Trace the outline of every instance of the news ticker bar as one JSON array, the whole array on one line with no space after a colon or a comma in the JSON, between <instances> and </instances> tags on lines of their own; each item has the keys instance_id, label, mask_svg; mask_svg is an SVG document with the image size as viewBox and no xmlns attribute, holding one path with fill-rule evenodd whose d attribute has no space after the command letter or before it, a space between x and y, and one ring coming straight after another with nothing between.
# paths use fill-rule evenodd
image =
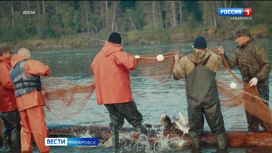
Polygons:
<instances>
[{"instance_id":1,"label":"news ticker bar","mask_svg":"<svg viewBox=\"0 0 272 153\"><path fill-rule=\"evenodd\" d=\"M98 138L45 138L45 146L86 146L97 147L98 145Z\"/></svg>"},{"instance_id":2,"label":"news ticker bar","mask_svg":"<svg viewBox=\"0 0 272 153\"><path fill-rule=\"evenodd\" d=\"M252 8L218 8L218 15L221 16L248 16L246 17L252 16Z\"/></svg>"}]
</instances>

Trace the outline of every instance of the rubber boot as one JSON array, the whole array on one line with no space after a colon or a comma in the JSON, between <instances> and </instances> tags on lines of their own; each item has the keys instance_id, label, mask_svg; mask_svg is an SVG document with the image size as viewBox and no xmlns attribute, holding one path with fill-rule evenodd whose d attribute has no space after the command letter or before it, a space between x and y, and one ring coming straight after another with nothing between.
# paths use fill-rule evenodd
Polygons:
<instances>
[{"instance_id":1,"label":"rubber boot","mask_svg":"<svg viewBox=\"0 0 272 153\"><path fill-rule=\"evenodd\" d=\"M219 136L221 137L217 137L216 139L218 146L218 151L217 149L216 153L227 153L227 149L226 136Z\"/></svg>"},{"instance_id":2,"label":"rubber boot","mask_svg":"<svg viewBox=\"0 0 272 153\"><path fill-rule=\"evenodd\" d=\"M11 140L10 135L5 134L4 136L3 134L3 138L4 142L3 140L3 145L0 149L0 152L9 152L11 148Z\"/></svg>"},{"instance_id":3,"label":"rubber boot","mask_svg":"<svg viewBox=\"0 0 272 153\"><path fill-rule=\"evenodd\" d=\"M147 144L148 143L147 130L145 126L141 125L137 127L136 126L136 131L139 135L139 141L141 141Z\"/></svg>"},{"instance_id":4,"label":"rubber boot","mask_svg":"<svg viewBox=\"0 0 272 153\"><path fill-rule=\"evenodd\" d=\"M192 153L201 153L200 149L201 147L200 146L200 142L201 144L200 138L193 138L192 141Z\"/></svg>"},{"instance_id":5,"label":"rubber boot","mask_svg":"<svg viewBox=\"0 0 272 153\"><path fill-rule=\"evenodd\" d=\"M136 129L136 133L137 133L139 137L138 141L140 142L137 144L138 149L137 147L137 150L141 150L143 152L148 152L144 150L148 150L149 146L150 148L147 134L147 130L146 127L140 124L141 125L139 125L135 127Z\"/></svg>"},{"instance_id":6,"label":"rubber boot","mask_svg":"<svg viewBox=\"0 0 272 153\"><path fill-rule=\"evenodd\" d=\"M137 127L136 128L136 132L138 132L147 136L147 130L145 126L141 125Z\"/></svg>"},{"instance_id":7,"label":"rubber boot","mask_svg":"<svg viewBox=\"0 0 272 153\"><path fill-rule=\"evenodd\" d=\"M111 127L111 135L113 146L114 153L118 153L120 147L119 140L119 133L118 129L113 127L112 129Z\"/></svg>"},{"instance_id":8,"label":"rubber boot","mask_svg":"<svg viewBox=\"0 0 272 153\"><path fill-rule=\"evenodd\" d=\"M20 128L17 128L12 131L11 140L12 144L11 149L12 149L14 153L21 152L20 149L21 149L20 138Z\"/></svg>"}]
</instances>

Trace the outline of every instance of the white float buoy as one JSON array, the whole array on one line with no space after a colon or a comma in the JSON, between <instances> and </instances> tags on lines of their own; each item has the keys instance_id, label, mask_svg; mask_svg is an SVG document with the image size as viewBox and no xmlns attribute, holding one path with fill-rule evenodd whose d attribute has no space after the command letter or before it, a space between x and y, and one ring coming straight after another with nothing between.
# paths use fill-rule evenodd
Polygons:
<instances>
[{"instance_id":1,"label":"white float buoy","mask_svg":"<svg viewBox=\"0 0 272 153\"><path fill-rule=\"evenodd\" d=\"M137 59L140 59L140 55L135 55L136 60Z\"/></svg>"},{"instance_id":2,"label":"white float buoy","mask_svg":"<svg viewBox=\"0 0 272 153\"><path fill-rule=\"evenodd\" d=\"M237 85L235 82L232 82L230 85L231 90L232 89L236 89Z\"/></svg>"},{"instance_id":3,"label":"white float buoy","mask_svg":"<svg viewBox=\"0 0 272 153\"><path fill-rule=\"evenodd\" d=\"M160 62L164 60L164 56L162 54L158 54L156 58L158 62L159 61Z\"/></svg>"}]
</instances>

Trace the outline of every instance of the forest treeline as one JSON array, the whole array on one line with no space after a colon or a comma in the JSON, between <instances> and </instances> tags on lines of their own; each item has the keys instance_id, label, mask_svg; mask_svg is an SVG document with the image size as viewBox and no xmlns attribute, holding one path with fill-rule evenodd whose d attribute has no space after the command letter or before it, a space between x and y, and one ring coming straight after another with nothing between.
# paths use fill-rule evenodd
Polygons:
<instances>
[{"instance_id":1,"label":"forest treeline","mask_svg":"<svg viewBox=\"0 0 272 153\"><path fill-rule=\"evenodd\" d=\"M103 42L112 31L117 31L121 33L123 37L123 44L132 44L151 43L155 44L166 43L174 43L182 41L190 41L197 35L204 35L210 39L232 39L234 30L241 25L245 25L249 27L255 37L271 37L272 27L272 18L268 15L272 15L272 2L268 1L44 1L38 0L36 1L0 1L0 42L10 42L14 43L18 42L35 47L46 45L46 42L51 45L55 45L77 47L92 45ZM235 8L252 8L252 20L232 20L227 17L219 17L217 10L219 8Z\"/></svg>"}]
</instances>

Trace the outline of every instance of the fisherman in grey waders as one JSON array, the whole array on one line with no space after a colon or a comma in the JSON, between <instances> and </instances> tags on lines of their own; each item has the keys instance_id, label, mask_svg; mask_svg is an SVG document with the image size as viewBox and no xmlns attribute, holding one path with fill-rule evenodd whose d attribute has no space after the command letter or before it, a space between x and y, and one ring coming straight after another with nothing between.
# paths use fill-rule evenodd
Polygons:
<instances>
[{"instance_id":1,"label":"fisherman in grey waders","mask_svg":"<svg viewBox=\"0 0 272 153\"><path fill-rule=\"evenodd\" d=\"M188 111L189 123L190 127L189 134L192 141L192 153L198 153L202 151L200 151L201 137L203 133L204 119L204 115L210 128L212 133L216 139L218 146L218 150L215 152L220 152L224 153L227 152L226 137L223 118L221 111L221 107L219 101L218 91L215 78L216 72L218 68L222 62L220 56L207 49L207 44L205 38L201 36L197 36L194 41L194 52L188 55L181 58L178 54L175 58L176 59L175 66L173 72L173 76L176 81L181 78L185 78L186 88L186 96L188 103Z\"/></svg>"}]
</instances>

